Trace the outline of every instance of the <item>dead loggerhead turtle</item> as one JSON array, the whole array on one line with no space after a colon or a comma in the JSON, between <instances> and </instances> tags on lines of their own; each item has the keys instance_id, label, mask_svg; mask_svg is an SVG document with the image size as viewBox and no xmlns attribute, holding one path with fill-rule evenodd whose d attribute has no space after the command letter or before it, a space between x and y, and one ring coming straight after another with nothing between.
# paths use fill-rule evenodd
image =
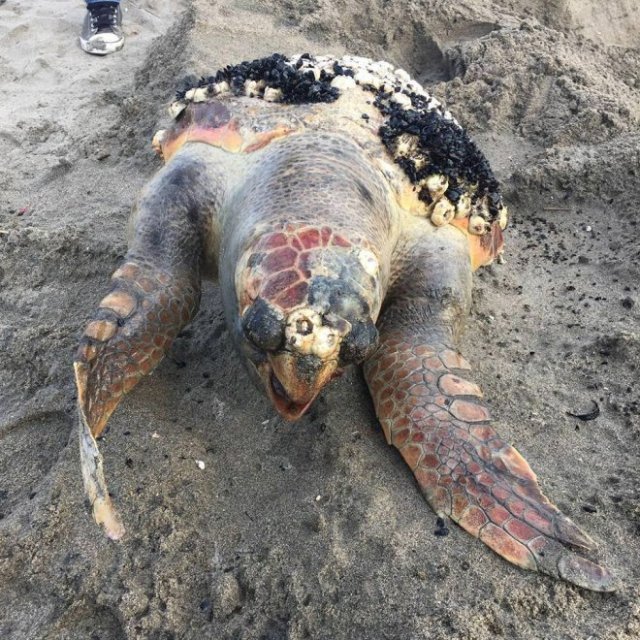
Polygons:
<instances>
[{"instance_id":1,"label":"dead loggerhead turtle","mask_svg":"<svg viewBox=\"0 0 640 640\"><path fill-rule=\"evenodd\" d=\"M170 108L174 123L154 137L154 146L166 163L144 190L131 217L129 249L95 315L86 328L75 359L83 476L95 517L111 538L120 538L125 530L108 494L96 441L122 397L159 363L178 333L196 315L202 278L219 278L228 327L250 370L282 417L294 421L305 412L323 387L347 365L361 363L386 440L397 447L437 515L450 518L510 562L555 576L592 590L615 590L615 580L607 568L580 554L595 551L595 543L543 495L527 462L494 431L479 387L467 379L470 367L456 347L470 305L472 272L500 256L507 219L497 183L484 156L448 112L403 70L359 57L314 57L307 54L290 58L279 55L227 67L184 88Z\"/></svg>"}]
</instances>

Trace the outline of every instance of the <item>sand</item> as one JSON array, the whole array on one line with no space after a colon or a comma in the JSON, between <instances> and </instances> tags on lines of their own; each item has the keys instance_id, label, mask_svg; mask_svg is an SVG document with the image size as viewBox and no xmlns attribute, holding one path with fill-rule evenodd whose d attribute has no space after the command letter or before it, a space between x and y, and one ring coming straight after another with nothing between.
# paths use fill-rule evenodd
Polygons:
<instances>
[{"instance_id":1,"label":"sand","mask_svg":"<svg viewBox=\"0 0 640 640\"><path fill-rule=\"evenodd\" d=\"M0 5L0 368L0 637L4 639L407 639L627 640L640 638L640 390L640 254L637 241L640 192L640 9L634 0L540 0L386 2L382 0L238 0L230 3L154 0L124 3L126 47L108 58L88 57L76 44L84 9L80 1L34 2L10 0ZM544 491L600 544L602 557L622 580L616 594L596 594L512 567L454 525L446 537L435 536L436 520L398 454L384 443L359 371L328 387L308 416L295 426L282 422L251 385L229 343L216 286L206 285L201 311L157 371L126 399L101 445L110 482L129 531L121 543L109 542L90 518L84 500L78 457L71 358L81 330L125 250L125 221L136 193L159 165L150 148L151 133L166 120L165 109L178 78L275 51L348 52L387 59L409 70L450 107L492 161L515 219L507 235L506 263L478 273L464 351L489 399L500 432L520 449L538 474ZM602 411L597 419L584 423L566 414L588 410L594 400Z\"/></svg>"}]
</instances>

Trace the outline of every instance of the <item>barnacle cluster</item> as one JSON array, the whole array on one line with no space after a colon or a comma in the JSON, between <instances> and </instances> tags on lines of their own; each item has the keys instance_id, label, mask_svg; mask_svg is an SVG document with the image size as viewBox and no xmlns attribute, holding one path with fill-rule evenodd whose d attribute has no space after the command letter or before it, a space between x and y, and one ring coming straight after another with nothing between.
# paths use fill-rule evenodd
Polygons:
<instances>
[{"instance_id":1,"label":"barnacle cluster","mask_svg":"<svg viewBox=\"0 0 640 640\"><path fill-rule=\"evenodd\" d=\"M447 110L404 70L394 68L390 63L354 56L335 57L304 54L287 58L279 53L268 57L225 67L212 76L202 78L194 85L179 91L170 108L171 116L178 118L190 102L204 102L217 95L228 93L288 104L336 101L343 92L357 89L372 93L372 102L385 118L379 129L380 140L414 186L418 197L425 205L425 211L434 225L441 226L457 219L467 218L469 232L476 235L486 234L495 220L504 230L508 217L497 182L487 160L466 132Z\"/></svg>"},{"instance_id":2,"label":"barnacle cluster","mask_svg":"<svg viewBox=\"0 0 640 640\"><path fill-rule=\"evenodd\" d=\"M333 102L340 96L340 83L332 84L337 75L349 75L349 70L342 68L338 61L330 57L317 58L304 54L290 59L280 54L275 55L236 65L229 65L217 71L215 75L200 78L196 85L177 91L176 100L169 109L173 117L177 117L189 102L203 102L212 97L225 93L258 97L270 102L280 102L288 104L297 104L313 102ZM321 59L327 64L318 64Z\"/></svg>"},{"instance_id":3,"label":"barnacle cluster","mask_svg":"<svg viewBox=\"0 0 640 640\"><path fill-rule=\"evenodd\" d=\"M342 338L350 332L352 328L351 324L346 320L339 318L337 322L323 322L321 315L311 308L301 308L291 313L287 319L285 330L285 337L288 347L304 355L316 355L322 359L326 359L338 353L341 345Z\"/></svg>"}]
</instances>

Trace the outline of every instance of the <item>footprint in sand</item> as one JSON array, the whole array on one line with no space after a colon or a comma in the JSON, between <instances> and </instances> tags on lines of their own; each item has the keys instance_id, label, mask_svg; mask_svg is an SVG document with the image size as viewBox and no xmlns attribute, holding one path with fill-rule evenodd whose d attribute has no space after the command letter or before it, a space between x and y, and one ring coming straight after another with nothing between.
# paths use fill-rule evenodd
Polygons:
<instances>
[{"instance_id":1,"label":"footprint in sand","mask_svg":"<svg viewBox=\"0 0 640 640\"><path fill-rule=\"evenodd\" d=\"M10 515L17 507L35 498L42 482L56 462L60 453L65 447L69 439L70 429L68 415L59 410L33 412L0 425L0 521Z\"/></svg>"}]
</instances>

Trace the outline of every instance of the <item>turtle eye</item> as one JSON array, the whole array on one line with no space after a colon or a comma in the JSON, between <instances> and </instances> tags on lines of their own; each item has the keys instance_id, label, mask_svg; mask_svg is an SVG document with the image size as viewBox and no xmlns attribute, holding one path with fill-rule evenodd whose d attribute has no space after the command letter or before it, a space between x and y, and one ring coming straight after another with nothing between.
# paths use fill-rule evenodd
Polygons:
<instances>
[{"instance_id":1,"label":"turtle eye","mask_svg":"<svg viewBox=\"0 0 640 640\"><path fill-rule=\"evenodd\" d=\"M378 342L378 330L370 318L364 321L351 321L352 325L352 329L342 340L340 351L340 358L343 363L348 364L358 364L365 360L373 353L377 346Z\"/></svg>"},{"instance_id":2,"label":"turtle eye","mask_svg":"<svg viewBox=\"0 0 640 640\"><path fill-rule=\"evenodd\" d=\"M277 351L284 345L284 329L285 323L284 316L266 302L261 298L257 298L254 302L243 314L241 323L245 336L258 348L265 351Z\"/></svg>"}]
</instances>

